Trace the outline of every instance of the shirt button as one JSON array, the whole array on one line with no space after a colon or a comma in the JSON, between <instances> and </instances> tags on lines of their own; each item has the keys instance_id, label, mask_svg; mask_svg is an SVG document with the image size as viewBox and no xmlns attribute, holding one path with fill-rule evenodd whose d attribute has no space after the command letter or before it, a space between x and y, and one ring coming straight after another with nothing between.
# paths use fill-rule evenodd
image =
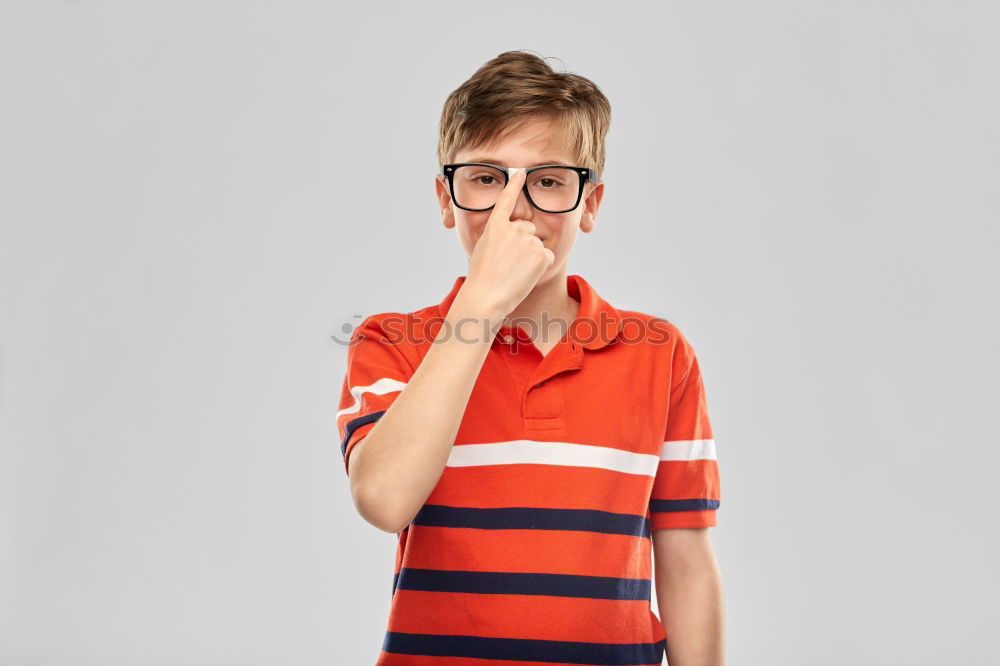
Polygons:
<instances>
[{"instance_id":1,"label":"shirt button","mask_svg":"<svg viewBox=\"0 0 1000 666\"><path fill-rule=\"evenodd\" d=\"M502 341L507 344L509 344L513 342L513 337L509 335L505 334L502 337Z\"/></svg>"}]
</instances>

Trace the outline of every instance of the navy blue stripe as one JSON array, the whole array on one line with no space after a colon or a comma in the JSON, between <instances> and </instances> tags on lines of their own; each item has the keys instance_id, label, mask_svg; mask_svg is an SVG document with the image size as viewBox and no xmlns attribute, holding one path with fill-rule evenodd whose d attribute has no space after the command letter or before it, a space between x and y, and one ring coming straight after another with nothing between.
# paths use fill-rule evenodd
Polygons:
<instances>
[{"instance_id":1,"label":"navy blue stripe","mask_svg":"<svg viewBox=\"0 0 1000 666\"><path fill-rule=\"evenodd\" d=\"M720 504L719 500L711 499L688 499L672 500L650 499L650 509L654 512L661 512L695 510L718 509Z\"/></svg>"},{"instance_id":2,"label":"navy blue stripe","mask_svg":"<svg viewBox=\"0 0 1000 666\"><path fill-rule=\"evenodd\" d=\"M654 643L621 644L527 639L497 638L475 636L418 634L387 631L381 649L391 653L447 657L461 657L513 661L532 661L600 665L609 665L661 664L666 646L666 638Z\"/></svg>"},{"instance_id":3,"label":"navy blue stripe","mask_svg":"<svg viewBox=\"0 0 1000 666\"><path fill-rule=\"evenodd\" d=\"M528 507L472 508L425 504L413 519L412 524L442 527L465 527L483 529L511 529L568 530L630 535L651 538L649 520L644 516L589 509L561 509Z\"/></svg>"},{"instance_id":4,"label":"navy blue stripe","mask_svg":"<svg viewBox=\"0 0 1000 666\"><path fill-rule=\"evenodd\" d=\"M384 414L386 410L382 410L358 417L348 422L345 427L346 434L341 444L342 455L346 456L346 449L348 441L355 430L359 427L371 422L377 421Z\"/></svg>"},{"instance_id":5,"label":"navy blue stripe","mask_svg":"<svg viewBox=\"0 0 1000 666\"><path fill-rule=\"evenodd\" d=\"M514 594L621 600L650 600L651 580L627 578L567 574L459 571L402 567L395 583L398 589L489 594Z\"/></svg>"}]
</instances>

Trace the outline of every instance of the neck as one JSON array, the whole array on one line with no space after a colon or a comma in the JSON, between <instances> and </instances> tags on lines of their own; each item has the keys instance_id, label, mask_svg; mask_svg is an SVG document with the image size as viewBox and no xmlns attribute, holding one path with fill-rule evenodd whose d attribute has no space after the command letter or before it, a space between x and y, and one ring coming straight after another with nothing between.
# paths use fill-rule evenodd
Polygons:
<instances>
[{"instance_id":1,"label":"neck","mask_svg":"<svg viewBox=\"0 0 1000 666\"><path fill-rule=\"evenodd\" d=\"M516 323L536 338L541 336L544 341L547 337L549 342L554 342L562 337L576 317L579 309L580 303L569 295L567 287L567 273L565 267L557 273L543 282L539 282L533 289L511 312L507 317L506 324ZM548 324L548 331L543 331L542 326Z\"/></svg>"}]
</instances>

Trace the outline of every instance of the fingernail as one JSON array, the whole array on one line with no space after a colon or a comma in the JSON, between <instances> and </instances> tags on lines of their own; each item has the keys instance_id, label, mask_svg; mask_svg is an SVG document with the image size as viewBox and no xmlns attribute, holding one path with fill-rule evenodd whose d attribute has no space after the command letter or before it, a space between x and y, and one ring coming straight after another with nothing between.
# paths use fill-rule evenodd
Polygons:
<instances>
[{"instance_id":1,"label":"fingernail","mask_svg":"<svg viewBox=\"0 0 1000 666\"><path fill-rule=\"evenodd\" d=\"M518 171L522 170L522 168L516 167L512 167L508 169L509 173L509 177L511 177L515 176Z\"/></svg>"}]
</instances>

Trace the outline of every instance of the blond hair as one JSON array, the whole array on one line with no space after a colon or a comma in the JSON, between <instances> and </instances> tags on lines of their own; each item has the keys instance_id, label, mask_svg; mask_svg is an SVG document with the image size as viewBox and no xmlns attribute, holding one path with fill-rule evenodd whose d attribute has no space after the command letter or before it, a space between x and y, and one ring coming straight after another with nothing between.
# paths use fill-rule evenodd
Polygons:
<instances>
[{"instance_id":1,"label":"blond hair","mask_svg":"<svg viewBox=\"0 0 1000 666\"><path fill-rule=\"evenodd\" d=\"M488 145L514 131L530 120L541 118L552 120L556 132L554 139L571 150L580 161L578 165L603 173L605 158L605 138L610 125L610 103L595 83L579 74L555 72L543 58L527 52L519 50L504 52L484 64L466 81L449 95L443 107L439 130L438 155L439 167L452 161L458 150Z\"/></svg>"}]
</instances>

